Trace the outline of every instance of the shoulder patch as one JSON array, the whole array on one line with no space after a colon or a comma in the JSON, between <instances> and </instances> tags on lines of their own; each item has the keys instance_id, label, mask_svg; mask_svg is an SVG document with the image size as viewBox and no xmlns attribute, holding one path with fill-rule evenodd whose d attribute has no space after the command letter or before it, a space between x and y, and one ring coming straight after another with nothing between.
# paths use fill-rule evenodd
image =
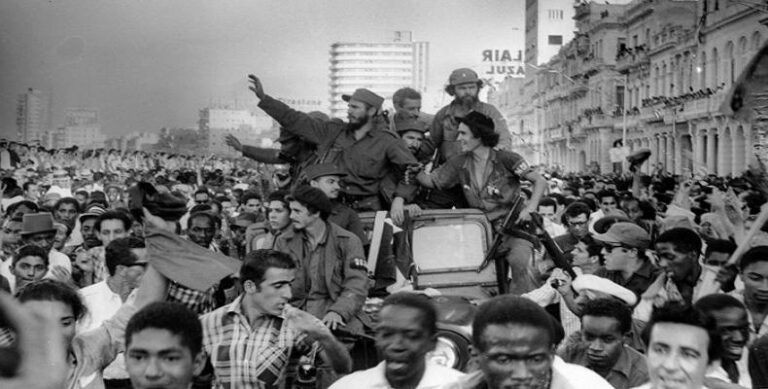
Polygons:
<instances>
[{"instance_id":1,"label":"shoulder patch","mask_svg":"<svg viewBox=\"0 0 768 389\"><path fill-rule=\"evenodd\" d=\"M350 262L350 266L352 269L356 269L366 271L368 270L367 264L367 260L365 258L359 257L355 257L357 258L353 258Z\"/></svg>"}]
</instances>

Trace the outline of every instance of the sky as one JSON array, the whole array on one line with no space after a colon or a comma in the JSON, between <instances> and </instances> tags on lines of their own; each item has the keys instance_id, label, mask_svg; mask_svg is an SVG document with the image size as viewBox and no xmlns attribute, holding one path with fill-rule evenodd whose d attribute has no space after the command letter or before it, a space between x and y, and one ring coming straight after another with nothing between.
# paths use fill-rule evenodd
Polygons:
<instances>
[{"instance_id":1,"label":"sky","mask_svg":"<svg viewBox=\"0 0 768 389\"><path fill-rule=\"evenodd\" d=\"M32 87L52 96L53 126L62 126L66 107L97 108L104 131L109 137L136 131L156 132L163 127L197 128L198 111L213 101L230 101L236 99L242 104L255 104L245 77L252 73L260 77L268 94L280 97L329 100L329 49L333 42L390 42L397 30L413 31L414 40L430 42L429 92L438 92L444 85L451 70L460 67L483 68L481 52L485 49L523 50L524 46L524 0L126 0L1 0L0 5L0 137L16 138L15 114L17 95Z\"/></svg>"}]
</instances>

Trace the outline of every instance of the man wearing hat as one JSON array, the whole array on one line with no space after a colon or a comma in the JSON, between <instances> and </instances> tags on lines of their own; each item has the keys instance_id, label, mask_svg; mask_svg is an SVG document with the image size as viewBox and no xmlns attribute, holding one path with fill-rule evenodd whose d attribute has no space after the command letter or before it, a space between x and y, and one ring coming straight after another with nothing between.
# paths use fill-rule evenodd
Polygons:
<instances>
[{"instance_id":1,"label":"man wearing hat","mask_svg":"<svg viewBox=\"0 0 768 389\"><path fill-rule=\"evenodd\" d=\"M242 260L246 253L246 239L245 241L246 233L249 227L257 222L257 218L256 214L248 212L244 212L233 218L229 226L232 233L231 239L226 241L235 247L227 247L228 251L228 254Z\"/></svg>"},{"instance_id":2,"label":"man wearing hat","mask_svg":"<svg viewBox=\"0 0 768 389\"><path fill-rule=\"evenodd\" d=\"M394 124L396 132L405 142L408 148L420 163L427 166L436 162L432 160L434 156L430 151L434 149L429 140L425 138L425 134L428 129L428 123L418 118L402 116L401 117L395 116ZM437 209L450 208L454 207L459 208L466 207L461 190L458 186L444 190L435 188L431 189L427 189L423 188L417 192L416 204L411 204L406 207L412 216L417 215L422 208Z\"/></svg>"},{"instance_id":3,"label":"man wearing hat","mask_svg":"<svg viewBox=\"0 0 768 389\"><path fill-rule=\"evenodd\" d=\"M367 89L358 89L351 95L344 95L343 99L348 102L348 123L339 122L334 120L323 122L312 119L309 115L292 109L285 104L265 94L261 83L257 77L250 75L251 89L260 100L259 107L281 124L285 130L303 138L308 142L317 146L317 163L331 162L335 164L346 174L343 179L344 193L342 200L356 211L373 211L391 209L394 219L402 216L405 201L411 199L415 193L416 185L399 182L391 189L380 184L387 177L402 177L407 166L417 164L416 160L408 150L403 141L389 129L381 114L382 97Z\"/></svg>"},{"instance_id":4,"label":"man wearing hat","mask_svg":"<svg viewBox=\"0 0 768 389\"><path fill-rule=\"evenodd\" d=\"M427 128L427 123L416 118L408 117L397 117L396 115L394 122L395 130L398 134L405 142L409 150L421 161L425 157L429 158L429 155L419 158L419 152L424 141Z\"/></svg>"},{"instance_id":5,"label":"man wearing hat","mask_svg":"<svg viewBox=\"0 0 768 389\"><path fill-rule=\"evenodd\" d=\"M474 70L466 68L461 68L453 71L449 77L448 84L445 89L446 93L455 98L452 102L438 111L434 118L430 132L431 143L437 148L441 157L439 162L446 161L462 151L457 138L459 123L458 119L473 111L481 113L493 119L495 131L501 136L498 147L502 149L509 149L511 145L511 137L505 120L497 108L492 105L479 101L478 94L483 84Z\"/></svg>"},{"instance_id":6,"label":"man wearing hat","mask_svg":"<svg viewBox=\"0 0 768 389\"><path fill-rule=\"evenodd\" d=\"M85 252L94 247L101 246L101 240L99 239L97 223L99 216L105 212L105 209L97 203L88 205L85 212L79 215L78 219L80 228L80 233L82 237L82 243L73 247L70 254L70 258L74 259L80 254Z\"/></svg>"},{"instance_id":7,"label":"man wearing hat","mask_svg":"<svg viewBox=\"0 0 768 389\"><path fill-rule=\"evenodd\" d=\"M23 220L21 236L22 240L22 245L32 245L40 247L48 252L49 260L49 271L44 278L54 278L67 283L71 279L72 269L71 260L65 255L57 251L52 250L57 230L54 225L53 219L50 213L32 213L24 215Z\"/></svg>"},{"instance_id":8,"label":"man wearing hat","mask_svg":"<svg viewBox=\"0 0 768 389\"><path fill-rule=\"evenodd\" d=\"M595 275L606 278L632 291L639 298L656 279L660 271L651 263L645 252L650 247L650 236L643 228L633 222L615 222L604 234L595 234L594 239L603 244L602 254L605 260L605 267L597 271Z\"/></svg>"},{"instance_id":9,"label":"man wearing hat","mask_svg":"<svg viewBox=\"0 0 768 389\"><path fill-rule=\"evenodd\" d=\"M331 213L328 218L330 222L335 224L348 231L352 232L360 238L361 242L365 243L367 239L361 222L357 213L347 206L337 201L340 194L340 186L341 178L345 175L343 171L334 165L329 163L317 164L308 166L304 172L311 187L319 188L331 201L333 205Z\"/></svg>"}]
</instances>

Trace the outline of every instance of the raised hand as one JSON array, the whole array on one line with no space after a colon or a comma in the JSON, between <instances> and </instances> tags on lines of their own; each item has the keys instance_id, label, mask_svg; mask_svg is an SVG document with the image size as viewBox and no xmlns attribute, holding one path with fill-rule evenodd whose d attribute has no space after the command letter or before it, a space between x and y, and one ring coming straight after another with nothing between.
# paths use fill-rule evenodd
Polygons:
<instances>
[{"instance_id":1,"label":"raised hand","mask_svg":"<svg viewBox=\"0 0 768 389\"><path fill-rule=\"evenodd\" d=\"M252 85L248 88L252 91L253 91L257 98L262 99L265 97L265 93L262 85L259 78L252 74L251 73L248 77L251 84Z\"/></svg>"},{"instance_id":2,"label":"raised hand","mask_svg":"<svg viewBox=\"0 0 768 389\"><path fill-rule=\"evenodd\" d=\"M225 137L225 143L239 152L243 151L242 150L242 145L238 138L228 133Z\"/></svg>"}]
</instances>

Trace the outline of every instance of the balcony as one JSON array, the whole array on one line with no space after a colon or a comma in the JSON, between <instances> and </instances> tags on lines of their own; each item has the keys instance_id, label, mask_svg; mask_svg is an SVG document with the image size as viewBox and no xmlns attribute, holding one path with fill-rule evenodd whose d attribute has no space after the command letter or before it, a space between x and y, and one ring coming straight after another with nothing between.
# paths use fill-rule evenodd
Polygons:
<instances>
[{"instance_id":1,"label":"balcony","mask_svg":"<svg viewBox=\"0 0 768 389\"><path fill-rule=\"evenodd\" d=\"M589 76L599 72L600 69L605 63L603 59L599 57L590 56L584 58L582 63L578 65L578 70L574 76L581 75Z\"/></svg>"},{"instance_id":2,"label":"balcony","mask_svg":"<svg viewBox=\"0 0 768 389\"><path fill-rule=\"evenodd\" d=\"M585 95L589 91L589 87L586 85L586 81L583 79L578 82L571 85L569 89L569 95L573 97L579 97Z\"/></svg>"},{"instance_id":3,"label":"balcony","mask_svg":"<svg viewBox=\"0 0 768 389\"><path fill-rule=\"evenodd\" d=\"M564 132L565 134L565 132L562 126L558 126L558 127L548 129L547 132L549 134L548 139L554 141L561 140L565 138Z\"/></svg>"},{"instance_id":4,"label":"balcony","mask_svg":"<svg viewBox=\"0 0 768 389\"><path fill-rule=\"evenodd\" d=\"M650 64L647 48L646 50L643 46L639 46L634 49L630 49L620 54L616 60L616 71L622 74L628 73L630 69Z\"/></svg>"},{"instance_id":5,"label":"balcony","mask_svg":"<svg viewBox=\"0 0 768 389\"><path fill-rule=\"evenodd\" d=\"M581 118L578 126L586 129L589 128L596 128L613 127L617 120L615 117L601 113L595 113L587 114L585 113Z\"/></svg>"}]
</instances>

